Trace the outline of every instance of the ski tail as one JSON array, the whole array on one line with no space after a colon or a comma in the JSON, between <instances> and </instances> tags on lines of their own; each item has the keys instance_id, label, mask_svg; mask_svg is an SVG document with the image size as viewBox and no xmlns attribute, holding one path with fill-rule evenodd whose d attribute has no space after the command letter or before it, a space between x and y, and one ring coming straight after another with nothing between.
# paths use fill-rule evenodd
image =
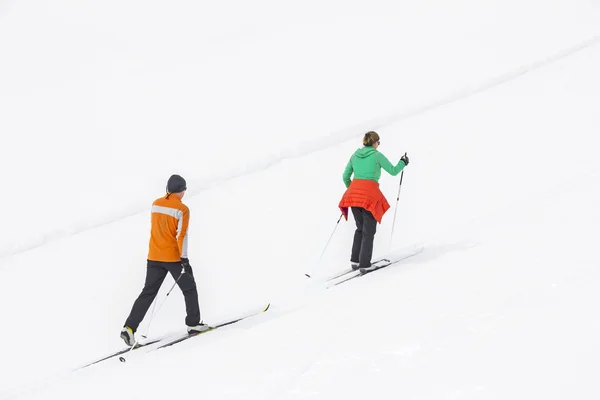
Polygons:
<instances>
[{"instance_id":1,"label":"ski tail","mask_svg":"<svg viewBox=\"0 0 600 400\"><path fill-rule=\"evenodd\" d=\"M162 338L153 339L149 341L142 343L137 343L133 349L130 346L122 350L112 353L101 358L91 362L83 365L74 370L80 370L101 362L134 350L154 344L159 342L164 338L160 337Z\"/></svg>"}]
</instances>

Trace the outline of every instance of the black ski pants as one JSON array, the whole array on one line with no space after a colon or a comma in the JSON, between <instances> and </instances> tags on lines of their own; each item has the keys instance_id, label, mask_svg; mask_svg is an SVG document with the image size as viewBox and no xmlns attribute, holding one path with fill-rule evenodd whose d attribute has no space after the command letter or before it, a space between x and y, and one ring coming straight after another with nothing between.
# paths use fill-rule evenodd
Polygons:
<instances>
[{"instance_id":1,"label":"black ski pants","mask_svg":"<svg viewBox=\"0 0 600 400\"><path fill-rule=\"evenodd\" d=\"M148 260L145 284L140 294L134 303L130 314L125 323L128 326L135 332L140 324L157 294L168 272L176 281L184 296L186 308L186 317L185 322L187 326L194 326L200 324L200 314L197 289L195 281L191 267L186 268L186 272L181 277L182 266L180 262L161 262Z\"/></svg>"},{"instance_id":2,"label":"black ski pants","mask_svg":"<svg viewBox=\"0 0 600 400\"><path fill-rule=\"evenodd\" d=\"M371 212L361 207L351 207L352 212L356 223L356 229L353 242L351 257L351 262L358 262L360 268L370 267L373 250L373 244L377 226L377 222Z\"/></svg>"}]
</instances>

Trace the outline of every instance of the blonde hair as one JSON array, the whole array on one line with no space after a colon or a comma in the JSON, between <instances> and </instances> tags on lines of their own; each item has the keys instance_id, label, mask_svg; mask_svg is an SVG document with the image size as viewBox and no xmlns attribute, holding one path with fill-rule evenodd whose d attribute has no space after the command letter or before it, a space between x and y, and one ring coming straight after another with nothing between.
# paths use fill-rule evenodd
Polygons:
<instances>
[{"instance_id":1,"label":"blonde hair","mask_svg":"<svg viewBox=\"0 0 600 400\"><path fill-rule=\"evenodd\" d=\"M372 131L368 131L365 135L363 139L363 145L366 146L372 146L377 142L381 139L380 138L379 136L376 132Z\"/></svg>"}]
</instances>

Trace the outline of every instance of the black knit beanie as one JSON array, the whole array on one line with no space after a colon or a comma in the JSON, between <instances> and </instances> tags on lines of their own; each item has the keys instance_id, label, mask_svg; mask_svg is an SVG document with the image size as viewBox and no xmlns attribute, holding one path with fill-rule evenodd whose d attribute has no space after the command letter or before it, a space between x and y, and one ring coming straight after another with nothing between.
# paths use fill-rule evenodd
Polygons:
<instances>
[{"instance_id":1,"label":"black knit beanie","mask_svg":"<svg viewBox=\"0 0 600 400\"><path fill-rule=\"evenodd\" d=\"M166 188L168 193L177 193L185 191L187 188L185 179L179 175L173 174L169 179L167 183L167 188Z\"/></svg>"}]
</instances>

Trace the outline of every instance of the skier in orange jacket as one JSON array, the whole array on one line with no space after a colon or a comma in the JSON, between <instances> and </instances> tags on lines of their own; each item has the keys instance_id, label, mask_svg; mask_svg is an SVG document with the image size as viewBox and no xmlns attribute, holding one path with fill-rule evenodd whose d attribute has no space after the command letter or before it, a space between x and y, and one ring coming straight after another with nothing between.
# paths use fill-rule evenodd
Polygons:
<instances>
[{"instance_id":1,"label":"skier in orange jacket","mask_svg":"<svg viewBox=\"0 0 600 400\"><path fill-rule=\"evenodd\" d=\"M167 182L167 194L153 202L151 212L151 227L145 284L140 294L134 303L130 313L121 332L121 337L127 345L132 346L135 342L134 336L137 329L155 298L167 274L170 273L184 294L187 315L185 321L189 333L201 332L209 328L201 322L199 305L196 284L188 257L188 228L190 215L189 208L181 201L187 189L186 182L180 175L172 175Z\"/></svg>"}]
</instances>

